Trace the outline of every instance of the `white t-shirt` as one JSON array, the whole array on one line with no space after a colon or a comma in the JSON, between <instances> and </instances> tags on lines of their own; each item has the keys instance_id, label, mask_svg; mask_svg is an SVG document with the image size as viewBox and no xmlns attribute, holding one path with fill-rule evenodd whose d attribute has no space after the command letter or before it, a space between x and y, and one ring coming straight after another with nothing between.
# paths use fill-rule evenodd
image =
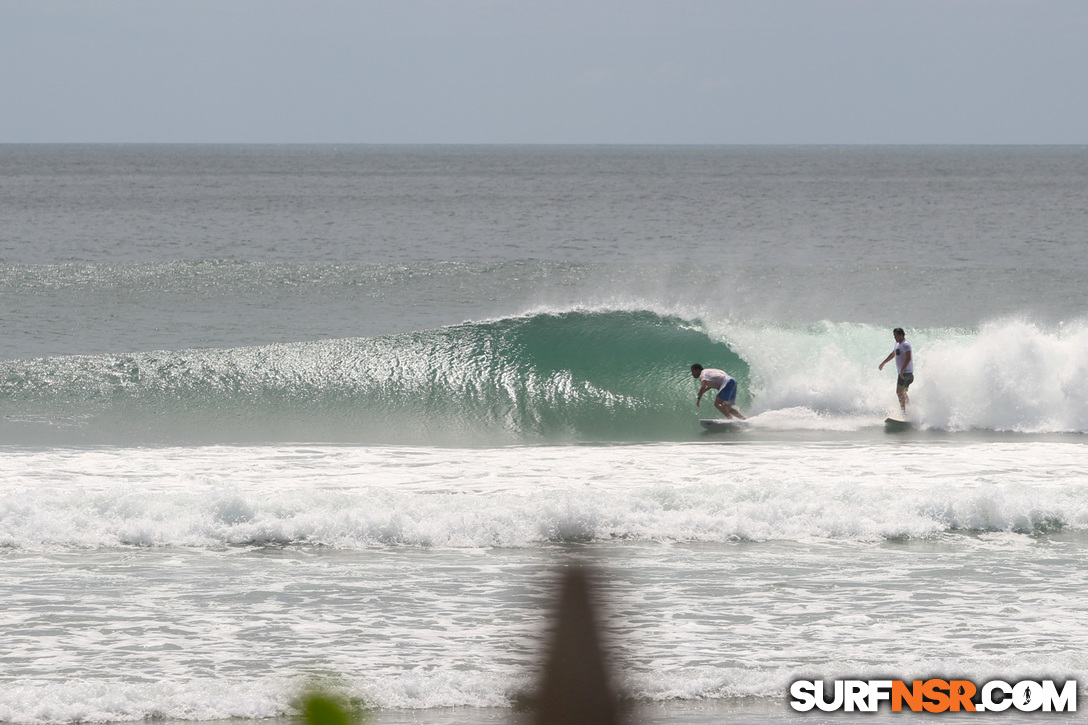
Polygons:
<instances>
[{"instance_id":1,"label":"white t-shirt","mask_svg":"<svg viewBox=\"0 0 1088 725\"><path fill-rule=\"evenodd\" d=\"M712 388L719 390L723 389L728 382L734 379L729 375L720 369L704 369L701 373L699 379L701 383L707 384Z\"/></svg>"},{"instance_id":2,"label":"white t-shirt","mask_svg":"<svg viewBox=\"0 0 1088 725\"><path fill-rule=\"evenodd\" d=\"M913 374L913 355L911 355L911 359L904 369L903 365L907 355L905 354L912 351L910 343L904 339L904 340L896 345L895 350L895 360L897 368L900 374Z\"/></svg>"}]
</instances>

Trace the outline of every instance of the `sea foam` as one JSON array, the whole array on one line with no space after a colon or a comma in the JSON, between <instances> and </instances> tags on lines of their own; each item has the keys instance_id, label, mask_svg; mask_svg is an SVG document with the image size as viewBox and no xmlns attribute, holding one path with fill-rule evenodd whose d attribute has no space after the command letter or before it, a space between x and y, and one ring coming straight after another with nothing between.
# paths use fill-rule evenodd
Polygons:
<instances>
[{"instance_id":1,"label":"sea foam","mask_svg":"<svg viewBox=\"0 0 1088 725\"><path fill-rule=\"evenodd\" d=\"M728 445L666 444L642 447L540 447L493 449L218 447L191 449L9 450L4 458L0 494L0 546L34 550L128 546L217 548L231 546L301 545L350 549L399 546L452 548L533 547L555 542L628 541L712 542L826 539L871 540L930 537L953 531L1009 531L1027 534L1088 527L1088 508L1081 491L1085 478L1081 444L1036 442L891 447L878 445L764 444L738 449ZM37 471L56 471L50 482L42 482Z\"/></svg>"}]
</instances>

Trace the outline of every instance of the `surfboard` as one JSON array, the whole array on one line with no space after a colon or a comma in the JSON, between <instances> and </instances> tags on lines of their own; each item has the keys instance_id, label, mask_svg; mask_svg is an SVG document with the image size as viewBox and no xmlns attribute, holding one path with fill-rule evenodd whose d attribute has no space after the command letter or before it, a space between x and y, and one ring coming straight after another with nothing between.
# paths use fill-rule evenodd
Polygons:
<instances>
[{"instance_id":1,"label":"surfboard","mask_svg":"<svg viewBox=\"0 0 1088 725\"><path fill-rule=\"evenodd\" d=\"M736 430L745 427L748 421L737 419L723 419L700 419L699 422L702 427L707 430L720 432L721 431Z\"/></svg>"},{"instance_id":2,"label":"surfboard","mask_svg":"<svg viewBox=\"0 0 1088 725\"><path fill-rule=\"evenodd\" d=\"M909 430L914 426L909 420L891 417L885 418L885 428L886 432L899 432Z\"/></svg>"}]
</instances>

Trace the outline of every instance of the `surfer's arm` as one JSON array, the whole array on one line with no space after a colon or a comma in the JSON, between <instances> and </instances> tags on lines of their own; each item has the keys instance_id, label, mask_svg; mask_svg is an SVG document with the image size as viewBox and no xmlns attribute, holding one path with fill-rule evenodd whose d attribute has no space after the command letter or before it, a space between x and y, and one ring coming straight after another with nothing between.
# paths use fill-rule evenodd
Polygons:
<instances>
[{"instance_id":1,"label":"surfer's arm","mask_svg":"<svg viewBox=\"0 0 1088 725\"><path fill-rule=\"evenodd\" d=\"M697 406L699 406L704 393L708 390L710 386L704 382L701 387L698 393L697 398Z\"/></svg>"},{"instance_id":2,"label":"surfer's arm","mask_svg":"<svg viewBox=\"0 0 1088 725\"><path fill-rule=\"evenodd\" d=\"M903 364L902 369L905 370L911 365L912 357L912 351L906 349L904 356L904 360Z\"/></svg>"},{"instance_id":3,"label":"surfer's arm","mask_svg":"<svg viewBox=\"0 0 1088 725\"><path fill-rule=\"evenodd\" d=\"M878 368L881 371L885 365L894 358L895 354L894 351L888 355L880 364Z\"/></svg>"}]
</instances>

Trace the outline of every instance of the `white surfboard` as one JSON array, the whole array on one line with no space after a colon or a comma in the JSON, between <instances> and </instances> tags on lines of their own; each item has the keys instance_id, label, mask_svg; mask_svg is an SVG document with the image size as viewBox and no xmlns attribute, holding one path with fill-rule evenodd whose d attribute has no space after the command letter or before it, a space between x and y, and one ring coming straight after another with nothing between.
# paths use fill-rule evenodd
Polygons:
<instances>
[{"instance_id":1,"label":"white surfboard","mask_svg":"<svg viewBox=\"0 0 1088 725\"><path fill-rule=\"evenodd\" d=\"M736 430L745 427L748 421L737 419L722 419L700 419L699 422L703 428L712 431L719 431Z\"/></svg>"},{"instance_id":2,"label":"white surfboard","mask_svg":"<svg viewBox=\"0 0 1088 725\"><path fill-rule=\"evenodd\" d=\"M889 417L885 419L885 428L886 432L899 432L909 430L913 427L913 423L911 421L901 418Z\"/></svg>"}]
</instances>

